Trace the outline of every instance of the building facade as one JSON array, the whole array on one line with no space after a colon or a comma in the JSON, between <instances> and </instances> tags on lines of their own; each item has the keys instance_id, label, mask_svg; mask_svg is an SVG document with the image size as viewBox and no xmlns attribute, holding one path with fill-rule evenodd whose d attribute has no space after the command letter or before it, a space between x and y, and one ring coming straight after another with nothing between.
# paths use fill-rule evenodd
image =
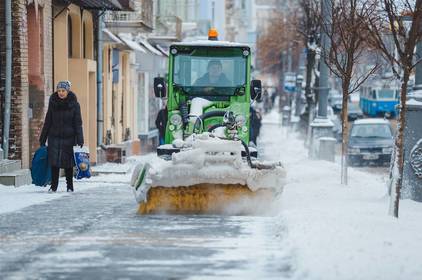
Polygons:
<instances>
[{"instance_id":1,"label":"building facade","mask_svg":"<svg viewBox=\"0 0 422 280\"><path fill-rule=\"evenodd\" d=\"M83 122L83 128L85 144L89 147L91 154L90 158L94 163L96 159L97 137L97 113L95 109L97 105L97 88L96 71L97 65L94 56L94 30L93 13L89 10L82 9L75 4L71 4L60 10L55 14L54 23L54 50L62 50L54 52L54 79L55 85L58 81L65 80L69 80L72 84L72 90L76 95L80 104Z\"/></svg>"},{"instance_id":2,"label":"building facade","mask_svg":"<svg viewBox=\"0 0 422 280\"><path fill-rule=\"evenodd\" d=\"M29 167L32 156L39 145L38 140L45 116L49 98L55 89L54 85L61 80L70 80L72 84L72 90L76 93L81 105L84 129L85 142L90 148L92 161L96 160L97 139L96 134L96 124L97 120L96 109L96 82L95 35L94 31L96 24L95 10L123 9L121 2L132 2L130 1L82 1L60 0L9 0L12 5L12 73L11 116L8 159L21 160L23 169ZM5 44L0 44L0 87L1 101L0 132L1 138L5 137L3 131L4 123L3 119L5 88L5 69L6 49ZM5 25L0 24L0 42L6 42ZM0 6L0 18L5 19L5 0Z\"/></svg>"},{"instance_id":3,"label":"building facade","mask_svg":"<svg viewBox=\"0 0 422 280\"><path fill-rule=\"evenodd\" d=\"M150 0L139 0L134 3L135 9L131 12L110 12L105 15L105 22L107 38L103 46L103 98L104 128L103 135L107 160L120 162L122 153L127 155L150 152L158 142L158 134L155 124L155 119L158 112L160 103L153 95L153 77L158 76L165 76L167 64L167 56L150 42L148 38L153 31L154 23L154 2Z\"/></svg>"},{"instance_id":4,"label":"building facade","mask_svg":"<svg viewBox=\"0 0 422 280\"><path fill-rule=\"evenodd\" d=\"M32 154L39 145L38 141L48 100L48 95L53 91L52 38L52 5L51 0L41 0L35 1L17 0L12 2L12 79L11 118L9 140L9 159L22 160L22 167L29 167ZM5 44L0 44L0 63L1 67L0 88L2 114L4 108L5 72L4 68L6 51ZM0 41L5 43L5 24L0 24ZM4 1L0 7L0 18L5 19ZM0 134L3 138L3 113L0 117Z\"/></svg>"}]
</instances>

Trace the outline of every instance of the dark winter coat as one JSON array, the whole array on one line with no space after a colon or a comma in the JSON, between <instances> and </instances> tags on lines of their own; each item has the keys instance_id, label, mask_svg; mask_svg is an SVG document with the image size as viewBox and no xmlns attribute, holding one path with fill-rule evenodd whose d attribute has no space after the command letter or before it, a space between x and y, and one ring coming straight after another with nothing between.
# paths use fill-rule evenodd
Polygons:
<instances>
[{"instance_id":1,"label":"dark winter coat","mask_svg":"<svg viewBox=\"0 0 422 280\"><path fill-rule=\"evenodd\" d=\"M258 113L255 109L251 107L250 110L250 141L254 142L256 145L257 138L259 135L261 126L261 122L262 118L260 113Z\"/></svg>"},{"instance_id":2,"label":"dark winter coat","mask_svg":"<svg viewBox=\"0 0 422 280\"><path fill-rule=\"evenodd\" d=\"M160 138L164 138L167 124L167 113L168 115L167 107L165 107L158 112L155 122L157 129L158 129Z\"/></svg>"},{"instance_id":3,"label":"dark winter coat","mask_svg":"<svg viewBox=\"0 0 422 280\"><path fill-rule=\"evenodd\" d=\"M51 166L63 168L69 168L74 166L73 149L73 145L83 145L84 141L83 137L82 120L80 106L77 100L76 95L70 91L65 99L61 99L56 92L50 97L47 113L39 141L41 145L44 145L48 139L48 158Z\"/></svg>"}]
</instances>

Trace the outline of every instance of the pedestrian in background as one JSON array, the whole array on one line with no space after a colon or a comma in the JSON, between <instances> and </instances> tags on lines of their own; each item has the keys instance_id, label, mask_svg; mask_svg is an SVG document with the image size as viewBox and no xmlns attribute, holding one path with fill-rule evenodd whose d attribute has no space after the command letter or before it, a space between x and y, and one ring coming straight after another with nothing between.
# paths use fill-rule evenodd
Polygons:
<instances>
[{"instance_id":1,"label":"pedestrian in background","mask_svg":"<svg viewBox=\"0 0 422 280\"><path fill-rule=\"evenodd\" d=\"M42 147L48 140L48 160L51 167L52 175L52 183L49 191L56 192L58 187L59 173L61 167L65 170L65 174L68 192L73 192L73 168L75 164L73 154L73 146L78 145L82 147L84 143L81 112L80 107L75 94L70 89L72 84L68 81L62 81L57 84L57 91L52 94L50 98L47 112L43 128L39 140Z\"/></svg>"},{"instance_id":2,"label":"pedestrian in background","mask_svg":"<svg viewBox=\"0 0 422 280\"><path fill-rule=\"evenodd\" d=\"M155 123L157 128L159 132L159 145L161 145L165 144L165 134L167 122L168 114L167 106L165 102L165 100L163 100L164 104L162 105L165 106L161 109L159 111L156 118Z\"/></svg>"},{"instance_id":3,"label":"pedestrian in background","mask_svg":"<svg viewBox=\"0 0 422 280\"><path fill-rule=\"evenodd\" d=\"M262 117L260 113L255 108L251 106L250 109L250 141L254 143L256 146L257 142L257 139L260 133L261 123Z\"/></svg>"}]
</instances>

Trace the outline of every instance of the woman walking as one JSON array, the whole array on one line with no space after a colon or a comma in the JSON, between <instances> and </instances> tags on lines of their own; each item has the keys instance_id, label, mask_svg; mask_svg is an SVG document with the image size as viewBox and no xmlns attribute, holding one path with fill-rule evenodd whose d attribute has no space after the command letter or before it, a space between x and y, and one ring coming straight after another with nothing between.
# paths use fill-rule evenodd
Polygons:
<instances>
[{"instance_id":1,"label":"woman walking","mask_svg":"<svg viewBox=\"0 0 422 280\"><path fill-rule=\"evenodd\" d=\"M74 144L82 147L84 143L83 137L82 120L80 108L76 95L70 89L71 85L69 81L62 81L57 84L57 90L50 98L47 112L43 128L39 140L42 147L48 139L48 158L52 173L52 183L49 191L53 192L57 191L60 167L65 170L65 174L68 192L73 192L73 168L74 164L73 149Z\"/></svg>"}]
</instances>

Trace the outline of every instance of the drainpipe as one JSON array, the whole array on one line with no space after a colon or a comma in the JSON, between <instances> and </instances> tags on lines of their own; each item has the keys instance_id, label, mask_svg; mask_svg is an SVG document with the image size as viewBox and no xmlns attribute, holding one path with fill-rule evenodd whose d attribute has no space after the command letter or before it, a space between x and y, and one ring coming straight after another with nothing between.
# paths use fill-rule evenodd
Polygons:
<instances>
[{"instance_id":1,"label":"drainpipe","mask_svg":"<svg viewBox=\"0 0 422 280\"><path fill-rule=\"evenodd\" d=\"M104 125L103 118L103 80L102 76L103 68L103 36L102 32L103 28L103 16L101 13L98 17L97 40L97 144L98 146L102 145L103 141L103 123Z\"/></svg>"},{"instance_id":2,"label":"drainpipe","mask_svg":"<svg viewBox=\"0 0 422 280\"><path fill-rule=\"evenodd\" d=\"M4 114L3 141L4 159L8 159L9 146L10 122L11 100L12 64L12 6L11 4L12 0L5 0L5 20L6 42L6 52L5 75L5 89Z\"/></svg>"}]
</instances>

